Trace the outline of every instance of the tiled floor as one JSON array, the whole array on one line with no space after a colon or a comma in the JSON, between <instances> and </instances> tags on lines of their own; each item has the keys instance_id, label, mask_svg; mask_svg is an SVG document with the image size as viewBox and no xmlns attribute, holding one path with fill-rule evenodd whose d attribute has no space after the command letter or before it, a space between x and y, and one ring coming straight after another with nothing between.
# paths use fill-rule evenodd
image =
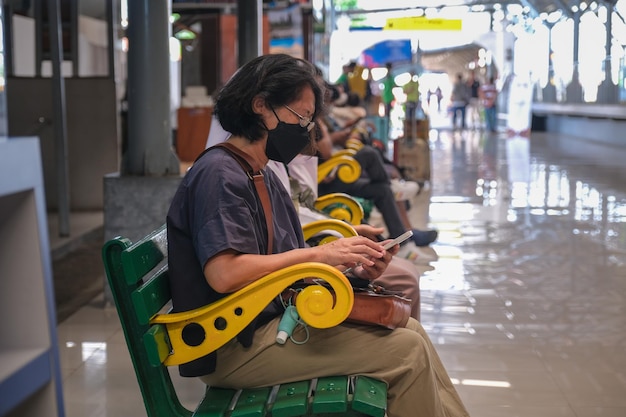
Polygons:
<instances>
[{"instance_id":1,"label":"tiled floor","mask_svg":"<svg viewBox=\"0 0 626 417\"><path fill-rule=\"evenodd\" d=\"M441 231L434 248L441 258L422 277L422 322L432 338L473 417L626 417L626 185L624 179L574 159L558 157L544 146L551 135L535 134L531 140L486 136L478 131L431 131L433 178L429 215L431 223ZM115 311L98 298L58 326L67 417L118 417L146 415ZM202 384L173 376L184 398L190 403L202 393ZM417 203L411 213L417 219L423 216Z\"/></svg>"}]
</instances>

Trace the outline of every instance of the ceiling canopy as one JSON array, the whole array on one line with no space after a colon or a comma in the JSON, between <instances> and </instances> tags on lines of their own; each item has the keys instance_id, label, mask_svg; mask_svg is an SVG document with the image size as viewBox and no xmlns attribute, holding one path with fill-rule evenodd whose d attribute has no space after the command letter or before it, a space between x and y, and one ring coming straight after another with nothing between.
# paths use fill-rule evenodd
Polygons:
<instances>
[{"instance_id":1,"label":"ceiling canopy","mask_svg":"<svg viewBox=\"0 0 626 417\"><path fill-rule=\"evenodd\" d=\"M473 44L439 50L421 51L421 64L424 70L431 72L445 72L452 76L458 73L462 73L466 72L468 63L474 62L478 59L481 46Z\"/></svg>"}]
</instances>

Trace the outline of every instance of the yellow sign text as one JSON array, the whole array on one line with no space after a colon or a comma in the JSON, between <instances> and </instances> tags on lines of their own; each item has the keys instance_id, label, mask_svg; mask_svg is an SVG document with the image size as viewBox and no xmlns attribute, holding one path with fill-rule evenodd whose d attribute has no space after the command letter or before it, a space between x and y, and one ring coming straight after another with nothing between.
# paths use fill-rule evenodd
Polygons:
<instances>
[{"instance_id":1,"label":"yellow sign text","mask_svg":"<svg viewBox=\"0 0 626 417\"><path fill-rule=\"evenodd\" d=\"M460 31L462 28L462 19L456 19L428 18L424 17L404 17L400 18L391 18L387 19L384 30L408 30L453 31Z\"/></svg>"}]
</instances>

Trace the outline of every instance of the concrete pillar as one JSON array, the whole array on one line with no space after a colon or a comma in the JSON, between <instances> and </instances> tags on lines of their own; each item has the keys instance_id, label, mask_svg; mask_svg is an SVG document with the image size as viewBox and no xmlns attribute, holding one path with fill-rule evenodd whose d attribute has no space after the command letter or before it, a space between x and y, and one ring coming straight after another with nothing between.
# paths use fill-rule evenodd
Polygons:
<instances>
[{"instance_id":1,"label":"concrete pillar","mask_svg":"<svg viewBox=\"0 0 626 417\"><path fill-rule=\"evenodd\" d=\"M253 1L247 0L237 0L238 31L238 63L240 67L254 58L262 55L262 16L263 12L262 5L262 0L257 0Z\"/></svg>"},{"instance_id":2,"label":"concrete pillar","mask_svg":"<svg viewBox=\"0 0 626 417\"><path fill-rule=\"evenodd\" d=\"M546 23L549 31L549 63L548 84L543 89L543 102L552 103L556 102L556 89L554 83L554 71L552 55L552 34L553 24Z\"/></svg>"},{"instance_id":3,"label":"concrete pillar","mask_svg":"<svg viewBox=\"0 0 626 417\"><path fill-rule=\"evenodd\" d=\"M180 164L173 151L170 118L170 73L169 40L171 31L170 16L170 0L133 0L128 2L128 14L129 18L128 35L129 40L127 93L128 99L128 150L123 157L121 173L112 173L103 177L104 209L104 228L105 240L118 236L124 236L134 241L163 224L173 195L180 181ZM104 288L105 305L114 301L108 284L105 279Z\"/></svg>"},{"instance_id":4,"label":"concrete pillar","mask_svg":"<svg viewBox=\"0 0 626 417\"><path fill-rule=\"evenodd\" d=\"M573 16L574 25L573 32L573 68L572 79L566 88L566 101L569 103L581 103L583 100L583 95L582 86L580 82L578 69L579 67L579 55L580 33L580 9L577 8Z\"/></svg>"},{"instance_id":5,"label":"concrete pillar","mask_svg":"<svg viewBox=\"0 0 626 417\"><path fill-rule=\"evenodd\" d=\"M607 9L606 33L605 52L606 55L604 68L605 78L599 86L597 102L602 103L613 104L617 103L618 93L618 86L613 83L611 71L611 56L612 34L612 27L613 3L608 2L604 4Z\"/></svg>"},{"instance_id":6,"label":"concrete pillar","mask_svg":"<svg viewBox=\"0 0 626 417\"><path fill-rule=\"evenodd\" d=\"M128 2L128 40L129 44L127 93L128 97L128 149L122 160L122 173L132 175L146 175L151 176L178 175L180 169L178 160L172 150L172 133L170 119L170 65L169 50L171 3L166 0L134 0Z\"/></svg>"}]
</instances>

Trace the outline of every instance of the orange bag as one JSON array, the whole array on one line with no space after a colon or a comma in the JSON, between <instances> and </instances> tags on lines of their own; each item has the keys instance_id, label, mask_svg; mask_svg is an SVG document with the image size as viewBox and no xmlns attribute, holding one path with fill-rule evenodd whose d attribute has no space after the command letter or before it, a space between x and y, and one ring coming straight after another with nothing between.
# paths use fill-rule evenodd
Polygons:
<instances>
[{"instance_id":1,"label":"orange bag","mask_svg":"<svg viewBox=\"0 0 626 417\"><path fill-rule=\"evenodd\" d=\"M411 310L411 300L403 297L397 294L386 290L382 287L374 287L370 288L353 288L355 297L353 308L346 321L360 324L375 325L391 329L405 326L410 316Z\"/></svg>"}]
</instances>

